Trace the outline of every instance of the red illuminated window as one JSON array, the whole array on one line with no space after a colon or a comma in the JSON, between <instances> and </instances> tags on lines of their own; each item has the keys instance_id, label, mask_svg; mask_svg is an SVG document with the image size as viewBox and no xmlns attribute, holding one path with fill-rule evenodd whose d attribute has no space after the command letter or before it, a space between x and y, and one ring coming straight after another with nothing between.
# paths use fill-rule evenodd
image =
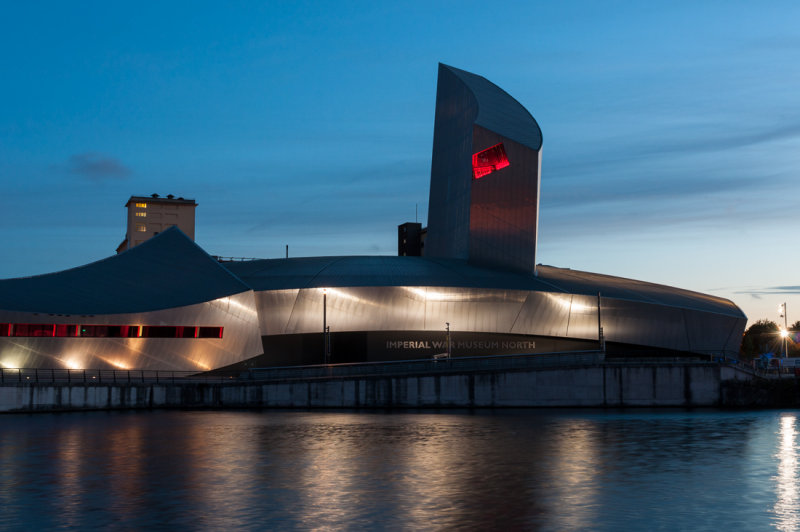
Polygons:
<instances>
[{"instance_id":1,"label":"red illuminated window","mask_svg":"<svg viewBox=\"0 0 800 532\"><path fill-rule=\"evenodd\" d=\"M74 337L79 336L78 325L66 324L55 324L55 332L54 336L59 337Z\"/></svg>"},{"instance_id":2,"label":"red illuminated window","mask_svg":"<svg viewBox=\"0 0 800 532\"><path fill-rule=\"evenodd\" d=\"M223 327L198 327L198 338L223 338Z\"/></svg>"},{"instance_id":3,"label":"red illuminated window","mask_svg":"<svg viewBox=\"0 0 800 532\"><path fill-rule=\"evenodd\" d=\"M472 158L473 174L473 179L478 179L487 175L495 171L506 167L510 165L503 145L504 144L500 143L496 145L474 154Z\"/></svg>"},{"instance_id":4,"label":"red illuminated window","mask_svg":"<svg viewBox=\"0 0 800 532\"><path fill-rule=\"evenodd\" d=\"M54 325L50 324L14 324L14 336L19 337L50 337L54 336Z\"/></svg>"},{"instance_id":5,"label":"red illuminated window","mask_svg":"<svg viewBox=\"0 0 800 532\"><path fill-rule=\"evenodd\" d=\"M117 338L210 338L223 339L223 327L171 326L106 325L74 324L34 324L0 323L0 337L62 337Z\"/></svg>"},{"instance_id":6,"label":"red illuminated window","mask_svg":"<svg viewBox=\"0 0 800 532\"><path fill-rule=\"evenodd\" d=\"M197 327L185 327L187 326L182 327L178 326L177 329L177 337L182 338L197 338Z\"/></svg>"}]
</instances>

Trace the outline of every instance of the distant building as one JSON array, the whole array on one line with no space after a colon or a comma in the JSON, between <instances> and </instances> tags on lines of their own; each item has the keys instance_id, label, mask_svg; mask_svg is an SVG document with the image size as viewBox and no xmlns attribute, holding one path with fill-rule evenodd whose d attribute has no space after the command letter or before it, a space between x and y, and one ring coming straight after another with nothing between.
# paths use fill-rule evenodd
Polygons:
<instances>
[{"instance_id":1,"label":"distant building","mask_svg":"<svg viewBox=\"0 0 800 532\"><path fill-rule=\"evenodd\" d=\"M424 243L427 232L427 228L423 228L421 223L408 222L398 226L398 256L424 256Z\"/></svg>"},{"instance_id":2,"label":"distant building","mask_svg":"<svg viewBox=\"0 0 800 532\"><path fill-rule=\"evenodd\" d=\"M194 199L176 198L170 194L163 198L156 193L148 197L142 196L131 196L125 206L128 210L126 235L124 240L117 248L117 253L133 248L165 230L176 225L185 235L194 240L195 236L195 209L197 205Z\"/></svg>"}]
</instances>

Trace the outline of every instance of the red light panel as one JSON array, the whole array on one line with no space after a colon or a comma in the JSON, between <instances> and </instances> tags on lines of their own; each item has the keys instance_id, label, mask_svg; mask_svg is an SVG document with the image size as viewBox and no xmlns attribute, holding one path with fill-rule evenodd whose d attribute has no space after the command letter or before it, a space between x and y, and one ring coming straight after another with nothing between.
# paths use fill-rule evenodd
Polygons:
<instances>
[{"instance_id":1,"label":"red light panel","mask_svg":"<svg viewBox=\"0 0 800 532\"><path fill-rule=\"evenodd\" d=\"M171 326L106 325L64 324L34 324L0 323L0 337L59 337L120 338L223 338L223 327Z\"/></svg>"},{"instance_id":2,"label":"red light panel","mask_svg":"<svg viewBox=\"0 0 800 532\"><path fill-rule=\"evenodd\" d=\"M473 179L478 179L487 175L495 171L506 167L510 164L507 157L503 144L501 143L474 154L472 158L473 174Z\"/></svg>"}]
</instances>

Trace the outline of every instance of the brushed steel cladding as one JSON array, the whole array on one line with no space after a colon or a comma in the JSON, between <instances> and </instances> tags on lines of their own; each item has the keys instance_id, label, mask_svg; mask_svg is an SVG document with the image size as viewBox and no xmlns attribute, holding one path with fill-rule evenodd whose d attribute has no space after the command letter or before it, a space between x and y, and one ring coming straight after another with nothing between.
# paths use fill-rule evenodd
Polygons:
<instances>
[{"instance_id":1,"label":"brushed steel cladding","mask_svg":"<svg viewBox=\"0 0 800 532\"><path fill-rule=\"evenodd\" d=\"M437 91L427 237L425 247L425 256L466 259L471 262L531 273L535 270L536 239L538 218L540 156L542 139L538 125L528 111L504 91L483 77L440 64ZM476 180L472 174L472 154L502 142L511 165Z\"/></svg>"},{"instance_id":2,"label":"brushed steel cladding","mask_svg":"<svg viewBox=\"0 0 800 532\"><path fill-rule=\"evenodd\" d=\"M262 335L286 334L288 325L294 306L296 300L299 293L299 289L288 289L282 290L256 291L255 296L256 305L259 310L258 314L260 331Z\"/></svg>"},{"instance_id":3,"label":"brushed steel cladding","mask_svg":"<svg viewBox=\"0 0 800 532\"><path fill-rule=\"evenodd\" d=\"M469 255L471 262L492 267L505 268L530 273L534 271L537 236L537 222L539 199L539 167L540 151L531 149L478 126L474 126L473 151L478 152L502 142L510 163L508 166L481 178L472 180L469 224L470 228Z\"/></svg>"},{"instance_id":4,"label":"brushed steel cladding","mask_svg":"<svg viewBox=\"0 0 800 532\"><path fill-rule=\"evenodd\" d=\"M366 331L442 331L448 322L452 331L499 333L591 340L598 340L597 296L536 291L422 286L399 287L360 287L310 288L262 293L257 296L260 314L280 316L279 320L270 317L265 335L314 333L322 331L324 310L332 333ZM732 353L738 349L738 344L732 340L744 326L745 319L648 303L601 297L602 324L606 341L702 353ZM324 308L323 289L327 295L327 303Z\"/></svg>"},{"instance_id":5,"label":"brushed steel cladding","mask_svg":"<svg viewBox=\"0 0 800 532\"><path fill-rule=\"evenodd\" d=\"M689 351L686 325L683 309L661 305L606 298L602 298L602 319L604 334L609 341L631 344L662 347L682 351ZM718 351L722 351L727 343L728 331L708 331L709 336L714 338L713 343Z\"/></svg>"},{"instance_id":6,"label":"brushed steel cladding","mask_svg":"<svg viewBox=\"0 0 800 532\"><path fill-rule=\"evenodd\" d=\"M428 230L425 245L425 256L465 259L469 259L469 233L470 191L472 175L472 155L473 151L472 134L473 125L478 113L478 102L470 89L451 69L440 64L438 75L429 201Z\"/></svg>"},{"instance_id":7,"label":"brushed steel cladding","mask_svg":"<svg viewBox=\"0 0 800 532\"><path fill-rule=\"evenodd\" d=\"M243 361L263 352L254 294L251 290L241 293L216 299L203 303L149 312L122 314L64 316L14 311L0 311L0 322L111 325L131 324L144 325L168 325L223 326L223 339L150 338L26 337L0 337L0 366L7 368L70 368L204 371Z\"/></svg>"},{"instance_id":8,"label":"brushed steel cladding","mask_svg":"<svg viewBox=\"0 0 800 532\"><path fill-rule=\"evenodd\" d=\"M251 288L212 258L176 227L172 227L138 246L100 261L63 271L23 278L0 280L0 309L7 310L60 314L114 314L152 311L192 305L245 291Z\"/></svg>"},{"instance_id":9,"label":"brushed steel cladding","mask_svg":"<svg viewBox=\"0 0 800 532\"><path fill-rule=\"evenodd\" d=\"M708 335L708 331L715 330L722 332L728 330L729 334L725 351L738 352L741 343L743 331L746 326L746 318L743 317L733 321L729 317L719 314L702 313L685 309L687 334L690 347L692 351L706 352L715 350L714 339Z\"/></svg>"}]
</instances>

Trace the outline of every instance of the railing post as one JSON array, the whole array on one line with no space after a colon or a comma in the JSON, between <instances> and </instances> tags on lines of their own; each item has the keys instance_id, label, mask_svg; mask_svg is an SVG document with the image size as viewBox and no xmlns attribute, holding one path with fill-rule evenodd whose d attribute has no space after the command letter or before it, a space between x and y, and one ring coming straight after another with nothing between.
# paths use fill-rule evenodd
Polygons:
<instances>
[{"instance_id":1,"label":"railing post","mask_svg":"<svg viewBox=\"0 0 800 532\"><path fill-rule=\"evenodd\" d=\"M38 375L38 368L35 368L35 382L37 383L39 382Z\"/></svg>"},{"instance_id":2,"label":"railing post","mask_svg":"<svg viewBox=\"0 0 800 532\"><path fill-rule=\"evenodd\" d=\"M68 379L67 378L68 383L71 383L71 370L69 369L67 369L67 373Z\"/></svg>"}]
</instances>

